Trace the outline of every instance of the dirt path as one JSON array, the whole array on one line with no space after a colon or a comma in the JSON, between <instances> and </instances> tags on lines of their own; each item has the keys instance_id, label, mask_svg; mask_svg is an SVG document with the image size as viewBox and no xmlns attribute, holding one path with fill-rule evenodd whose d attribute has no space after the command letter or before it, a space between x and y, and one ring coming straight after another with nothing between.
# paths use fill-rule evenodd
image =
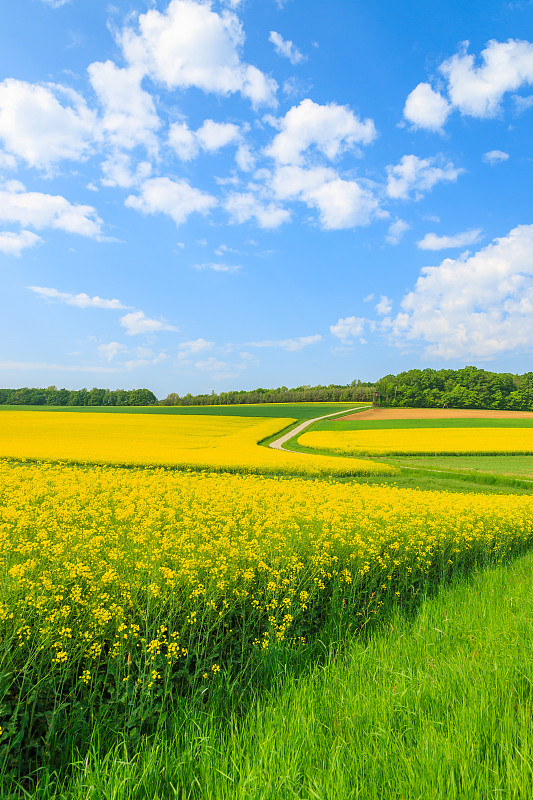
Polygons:
<instances>
[{"instance_id":1,"label":"dirt path","mask_svg":"<svg viewBox=\"0 0 533 800\"><path fill-rule=\"evenodd\" d=\"M314 423L321 420L336 416L341 412L334 412L334 413L311 419L302 423L295 428L269 444L269 447L279 450L287 450L290 452L298 452L283 447L283 444L294 437L298 435L309 426ZM359 417L359 414L354 414L348 419L355 419ZM358 409L354 408L355 409L348 409L348 412L356 411ZM309 453L299 453L302 455L309 455ZM362 414L367 413L363 409Z\"/></svg>"},{"instance_id":2,"label":"dirt path","mask_svg":"<svg viewBox=\"0 0 533 800\"><path fill-rule=\"evenodd\" d=\"M401 408L372 408L355 415L351 414L337 418L341 420L380 420L425 419L447 419L458 418L462 419L475 418L498 419L508 418L519 419L533 419L533 412L502 410L456 409Z\"/></svg>"}]
</instances>

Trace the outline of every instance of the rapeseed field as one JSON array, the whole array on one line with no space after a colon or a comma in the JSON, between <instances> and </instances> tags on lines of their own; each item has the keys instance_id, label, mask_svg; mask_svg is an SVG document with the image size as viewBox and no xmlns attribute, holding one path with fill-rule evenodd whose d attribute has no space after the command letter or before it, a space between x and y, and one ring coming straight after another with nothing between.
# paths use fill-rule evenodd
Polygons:
<instances>
[{"instance_id":1,"label":"rapeseed field","mask_svg":"<svg viewBox=\"0 0 533 800\"><path fill-rule=\"evenodd\" d=\"M320 450L326 450L343 455L368 456L403 455L477 454L482 455L501 454L503 455L533 453L533 428L464 427L458 428L449 427L443 428L425 428L330 431L307 431L298 438L299 445Z\"/></svg>"},{"instance_id":2,"label":"rapeseed field","mask_svg":"<svg viewBox=\"0 0 533 800\"><path fill-rule=\"evenodd\" d=\"M341 602L354 622L363 622L387 603L417 592L431 576L447 574L481 558L496 562L528 543L533 535L533 499L527 496L499 496L437 493L318 480L280 479L199 472L184 473L158 469L85 468L47 464L16 464L0 461L2 580L0 611L4 642L13 642L15 662L38 661L77 672L77 679L86 684L111 661L119 662L125 678L141 664L153 667L149 684L171 678L178 665L197 677L231 667L226 661L236 641L241 655L251 649L265 650L282 642L302 642L335 603Z\"/></svg>"},{"instance_id":3,"label":"rapeseed field","mask_svg":"<svg viewBox=\"0 0 533 800\"><path fill-rule=\"evenodd\" d=\"M289 425L296 420L280 418L146 415L142 414L54 413L22 410L18 411L3 411L0 415L0 457L127 465L163 465L228 471L315 475L360 475L393 474L395 470L390 466L365 460L345 459L318 455L313 457L261 447L257 443Z\"/></svg>"}]
</instances>

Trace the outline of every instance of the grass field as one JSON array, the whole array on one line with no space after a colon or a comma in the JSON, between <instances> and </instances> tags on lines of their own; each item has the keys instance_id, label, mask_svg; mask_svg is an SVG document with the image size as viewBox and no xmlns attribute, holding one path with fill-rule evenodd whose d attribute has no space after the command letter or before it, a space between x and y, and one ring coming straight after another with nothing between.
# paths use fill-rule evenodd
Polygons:
<instances>
[{"instance_id":1,"label":"grass field","mask_svg":"<svg viewBox=\"0 0 533 800\"><path fill-rule=\"evenodd\" d=\"M533 479L533 456L525 455L501 456L486 456L473 455L469 456L435 456L399 458L386 459L388 463L392 463L396 465L425 470L450 470L468 473L484 473L502 476L522 477Z\"/></svg>"},{"instance_id":2,"label":"grass field","mask_svg":"<svg viewBox=\"0 0 533 800\"><path fill-rule=\"evenodd\" d=\"M139 414L171 416L188 416L193 415L258 417L271 418L290 418L301 421L338 412L342 412L358 406L367 407L367 403L338 403L292 403L248 404L221 406L174 406L170 407L158 406L115 407L43 406L18 406L0 405L0 411L11 411L24 412L31 411L59 413Z\"/></svg>"},{"instance_id":3,"label":"grass field","mask_svg":"<svg viewBox=\"0 0 533 800\"><path fill-rule=\"evenodd\" d=\"M533 736L530 731L533 622L532 586L533 494L529 483L464 469L471 457L456 459L462 472L432 470L435 459L409 457L392 461L413 466L393 474L343 477L331 469L349 459L277 452L257 445L257 437L286 425L291 417L164 415L46 414L17 409L0 414L0 443L9 458L0 461L0 537L3 555L0 595L0 775L6 800L219 798L329 800L333 798L524 798L533 792ZM278 476L218 473L220 469L264 471L265 461L250 463L252 458L286 458ZM324 465L323 477L290 477L310 461ZM471 433L457 425L444 431L476 436L484 429L468 421ZM524 434L510 424L493 428L500 435ZM514 457L500 456L502 470L512 466ZM321 432L335 434L342 423L333 422ZM314 407L309 419L332 410ZM190 468L170 471L170 461ZM403 428L382 428L388 436Z\"/></svg>"}]
</instances>

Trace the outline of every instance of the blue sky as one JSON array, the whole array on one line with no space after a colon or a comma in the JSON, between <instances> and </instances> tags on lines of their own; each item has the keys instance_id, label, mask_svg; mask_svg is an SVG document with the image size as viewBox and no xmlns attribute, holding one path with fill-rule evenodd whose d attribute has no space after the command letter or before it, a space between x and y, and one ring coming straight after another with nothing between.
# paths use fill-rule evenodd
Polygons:
<instances>
[{"instance_id":1,"label":"blue sky","mask_svg":"<svg viewBox=\"0 0 533 800\"><path fill-rule=\"evenodd\" d=\"M532 216L533 2L444 2L321 0L3 0L0 30L0 268L3 278L1 301L0 386L148 387L158 394L369 380L411 368L477 366L500 371L530 371L533 335L533 220Z\"/></svg>"}]
</instances>

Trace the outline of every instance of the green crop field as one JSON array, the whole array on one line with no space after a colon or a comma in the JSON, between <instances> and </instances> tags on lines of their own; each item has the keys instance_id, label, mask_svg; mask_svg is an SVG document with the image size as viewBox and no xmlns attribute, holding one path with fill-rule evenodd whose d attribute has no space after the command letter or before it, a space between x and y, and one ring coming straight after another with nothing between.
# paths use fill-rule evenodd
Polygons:
<instances>
[{"instance_id":1,"label":"green crop field","mask_svg":"<svg viewBox=\"0 0 533 800\"><path fill-rule=\"evenodd\" d=\"M22 411L27 410L57 413L65 412L72 413L117 413L136 414L241 416L285 418L290 416L298 420L304 420L335 413L339 413L358 406L363 407L369 405L364 403L334 403L287 403L198 406L116 406L108 406L104 407L94 406L43 406L0 405L0 410Z\"/></svg>"}]
</instances>

